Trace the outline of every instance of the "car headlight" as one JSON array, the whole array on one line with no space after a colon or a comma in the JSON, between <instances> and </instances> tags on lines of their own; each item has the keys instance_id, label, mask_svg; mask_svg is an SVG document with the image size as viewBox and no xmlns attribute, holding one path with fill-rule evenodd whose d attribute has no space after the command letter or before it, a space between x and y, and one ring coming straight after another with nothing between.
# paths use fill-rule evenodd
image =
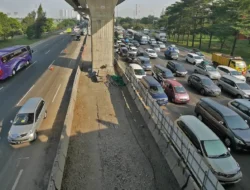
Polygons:
<instances>
[{"instance_id":1,"label":"car headlight","mask_svg":"<svg viewBox=\"0 0 250 190\"><path fill-rule=\"evenodd\" d=\"M30 130L28 133L28 135L32 134L33 132L33 130Z\"/></svg>"},{"instance_id":2,"label":"car headlight","mask_svg":"<svg viewBox=\"0 0 250 190\"><path fill-rule=\"evenodd\" d=\"M241 140L235 137L234 138L234 139L238 145L239 144L244 145L244 142Z\"/></svg>"},{"instance_id":3,"label":"car headlight","mask_svg":"<svg viewBox=\"0 0 250 190\"><path fill-rule=\"evenodd\" d=\"M245 94L244 93L244 97L249 98L249 95Z\"/></svg>"}]
</instances>

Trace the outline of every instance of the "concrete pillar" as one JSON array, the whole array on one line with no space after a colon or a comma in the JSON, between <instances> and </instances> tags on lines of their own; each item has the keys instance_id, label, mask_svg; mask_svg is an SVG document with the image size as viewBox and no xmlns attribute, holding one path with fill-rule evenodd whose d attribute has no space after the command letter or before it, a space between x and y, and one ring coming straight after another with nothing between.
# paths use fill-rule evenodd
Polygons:
<instances>
[{"instance_id":1,"label":"concrete pillar","mask_svg":"<svg viewBox=\"0 0 250 190\"><path fill-rule=\"evenodd\" d=\"M93 71L99 72L99 76L103 76L107 74L107 73L112 74L114 73L113 63L114 59L114 52L113 48L114 40L114 9L118 1L119 0L86 0L90 12L91 20L91 24L92 46L92 55L93 67ZM101 67L104 68L105 69L101 69Z\"/></svg>"}]
</instances>

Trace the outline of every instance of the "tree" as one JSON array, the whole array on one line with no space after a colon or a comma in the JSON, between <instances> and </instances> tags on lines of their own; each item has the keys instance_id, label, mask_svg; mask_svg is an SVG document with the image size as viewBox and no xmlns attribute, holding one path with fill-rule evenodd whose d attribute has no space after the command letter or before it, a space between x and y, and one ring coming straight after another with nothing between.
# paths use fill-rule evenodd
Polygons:
<instances>
[{"instance_id":1,"label":"tree","mask_svg":"<svg viewBox=\"0 0 250 190\"><path fill-rule=\"evenodd\" d=\"M54 24L54 20L51 18L47 18L45 23L45 27L43 28L45 28L45 32L49 32L53 30Z\"/></svg>"},{"instance_id":2,"label":"tree","mask_svg":"<svg viewBox=\"0 0 250 190\"><path fill-rule=\"evenodd\" d=\"M10 31L8 35L9 36L13 38L14 35L19 35L23 33L22 31L22 27L21 24L17 19L13 18L8 18L8 22L10 26Z\"/></svg>"},{"instance_id":3,"label":"tree","mask_svg":"<svg viewBox=\"0 0 250 190\"><path fill-rule=\"evenodd\" d=\"M46 19L46 14L43 10L41 3L37 11L37 18L35 24L35 38L39 38L42 36L42 32L43 34L46 30L46 23L47 17Z\"/></svg>"},{"instance_id":4,"label":"tree","mask_svg":"<svg viewBox=\"0 0 250 190\"><path fill-rule=\"evenodd\" d=\"M27 32L27 28L35 23L36 17L36 13L37 12L33 11L27 15L22 21L21 23L22 25L23 32L25 33Z\"/></svg>"},{"instance_id":5,"label":"tree","mask_svg":"<svg viewBox=\"0 0 250 190\"><path fill-rule=\"evenodd\" d=\"M8 16L5 14L1 12L0 13L0 21L1 31L1 35L5 41L6 37L7 39L9 32L10 34L11 28L8 21L9 21Z\"/></svg>"}]
</instances>

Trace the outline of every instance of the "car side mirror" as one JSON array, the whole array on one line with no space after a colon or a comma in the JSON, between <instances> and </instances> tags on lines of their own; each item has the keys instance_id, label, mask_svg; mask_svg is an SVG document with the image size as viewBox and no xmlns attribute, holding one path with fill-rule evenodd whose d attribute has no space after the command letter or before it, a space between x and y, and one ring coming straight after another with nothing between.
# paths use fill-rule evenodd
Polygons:
<instances>
[{"instance_id":1,"label":"car side mirror","mask_svg":"<svg viewBox=\"0 0 250 190\"><path fill-rule=\"evenodd\" d=\"M238 89L238 87L236 85L234 88Z\"/></svg>"},{"instance_id":2,"label":"car side mirror","mask_svg":"<svg viewBox=\"0 0 250 190\"><path fill-rule=\"evenodd\" d=\"M230 153L231 151L231 149L229 147L227 148Z\"/></svg>"},{"instance_id":3,"label":"car side mirror","mask_svg":"<svg viewBox=\"0 0 250 190\"><path fill-rule=\"evenodd\" d=\"M245 120L246 123L249 123L247 122L249 121Z\"/></svg>"},{"instance_id":4,"label":"car side mirror","mask_svg":"<svg viewBox=\"0 0 250 190\"><path fill-rule=\"evenodd\" d=\"M13 124L13 120L11 120L10 123Z\"/></svg>"},{"instance_id":5,"label":"car side mirror","mask_svg":"<svg viewBox=\"0 0 250 190\"><path fill-rule=\"evenodd\" d=\"M225 123L222 121L218 121L220 122L218 123L223 125Z\"/></svg>"}]
</instances>

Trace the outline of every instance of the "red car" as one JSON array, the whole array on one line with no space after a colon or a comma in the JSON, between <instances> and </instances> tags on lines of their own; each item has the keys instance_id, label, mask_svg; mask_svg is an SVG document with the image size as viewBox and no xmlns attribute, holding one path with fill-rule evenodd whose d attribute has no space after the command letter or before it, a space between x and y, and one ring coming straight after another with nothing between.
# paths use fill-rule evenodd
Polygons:
<instances>
[{"instance_id":1,"label":"red car","mask_svg":"<svg viewBox=\"0 0 250 190\"><path fill-rule=\"evenodd\" d=\"M185 103L189 102L190 99L188 94L185 88L180 83L175 80L167 79L162 82L162 87L164 88L165 92L167 95L170 101L174 102L175 103Z\"/></svg>"}]
</instances>

